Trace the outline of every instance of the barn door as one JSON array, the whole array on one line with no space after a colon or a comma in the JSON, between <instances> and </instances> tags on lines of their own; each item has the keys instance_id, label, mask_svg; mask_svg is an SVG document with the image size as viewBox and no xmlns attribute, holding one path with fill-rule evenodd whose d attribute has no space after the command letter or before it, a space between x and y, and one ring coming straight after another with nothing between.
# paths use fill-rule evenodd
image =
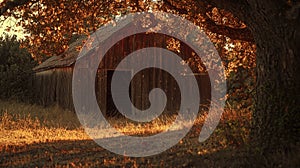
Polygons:
<instances>
[{"instance_id":1,"label":"barn door","mask_svg":"<svg viewBox=\"0 0 300 168\"><path fill-rule=\"evenodd\" d=\"M107 88L106 97L106 116L116 116L121 115L115 105L112 96L111 87L112 77L115 71L116 70L107 70L107 79L106 90ZM120 81L124 81L124 83L127 78L131 79L132 73L131 71L127 70L122 71L118 70L118 73L121 73L122 79L120 79ZM117 94L129 94L130 99L132 94L131 95L132 90L130 85L129 89L129 93L125 92L127 91L120 92ZM122 110L121 108L120 110ZM132 112L132 109L131 110Z\"/></svg>"}]
</instances>

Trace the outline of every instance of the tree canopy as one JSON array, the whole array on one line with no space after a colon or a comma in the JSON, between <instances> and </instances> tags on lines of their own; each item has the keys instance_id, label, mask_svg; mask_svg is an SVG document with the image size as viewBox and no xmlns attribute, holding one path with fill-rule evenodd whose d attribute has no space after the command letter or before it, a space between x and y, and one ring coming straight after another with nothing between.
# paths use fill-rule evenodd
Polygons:
<instances>
[{"instance_id":1,"label":"tree canopy","mask_svg":"<svg viewBox=\"0 0 300 168\"><path fill-rule=\"evenodd\" d=\"M130 0L122 1L114 0L98 1L94 0L76 1L62 0L58 1L54 0L12 0L4 0L0 6L0 14L6 17L11 16L20 19L17 24L23 27L26 33L30 34L27 39L23 44L34 56L38 57L43 54L50 55L58 55L65 51L68 47L70 40L74 34L88 34L94 31L110 20L118 16L133 12L161 10L178 14L190 20L196 24L202 27L209 32L235 39L253 42L253 38L249 30L245 24L235 17L229 12L223 10L219 10L209 3L205 1L178 1L174 0L154 1L149 0L145 1Z\"/></svg>"}]
</instances>

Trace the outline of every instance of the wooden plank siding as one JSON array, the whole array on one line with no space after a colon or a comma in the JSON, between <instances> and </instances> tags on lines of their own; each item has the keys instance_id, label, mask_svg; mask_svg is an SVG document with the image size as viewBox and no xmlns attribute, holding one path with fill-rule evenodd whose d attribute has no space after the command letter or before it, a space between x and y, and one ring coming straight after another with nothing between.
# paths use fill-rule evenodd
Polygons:
<instances>
[{"instance_id":1,"label":"wooden plank siding","mask_svg":"<svg viewBox=\"0 0 300 168\"><path fill-rule=\"evenodd\" d=\"M35 73L34 77L33 78L33 82L35 93L35 98L37 103L46 106L57 104L62 107L68 109L73 110L72 91L72 74L73 70L72 67L65 67L67 68L62 68L52 69L40 72Z\"/></svg>"},{"instance_id":2,"label":"wooden plank siding","mask_svg":"<svg viewBox=\"0 0 300 168\"><path fill-rule=\"evenodd\" d=\"M110 85L108 84L109 78L108 72L115 69L122 59L136 50L148 47L157 47L166 48L166 37L162 35L137 34L126 38L117 43L108 51L99 65L96 80L96 86L95 91L100 109L105 112L105 115L111 113L107 107L111 103L107 96ZM35 97L37 103L46 106L57 104L62 107L70 110L74 110L74 107L72 99L72 76L75 61L73 64L68 63L68 66L64 67L61 64L60 67L48 67L44 65L42 66L44 69L36 71L34 78ZM149 92L154 88L160 88L164 90L168 98L167 105L165 111L170 112L175 112L179 110L180 104L180 91L175 79L168 73L162 70L154 68L148 68L136 74L131 82L131 99L134 106L140 109L144 110L150 107L149 96ZM210 93L210 84L208 74L203 72L201 73L198 72L195 76L189 75L185 78L196 77L200 91L201 100L201 104L209 105ZM179 55L185 60L191 56L192 50L186 46L181 46L181 52ZM90 70L83 67L82 72ZM190 94L194 94L194 90L189 90ZM83 80L88 80L88 76ZM130 69L126 70L123 71L131 71ZM143 60L135 60L138 61L145 61Z\"/></svg>"}]
</instances>

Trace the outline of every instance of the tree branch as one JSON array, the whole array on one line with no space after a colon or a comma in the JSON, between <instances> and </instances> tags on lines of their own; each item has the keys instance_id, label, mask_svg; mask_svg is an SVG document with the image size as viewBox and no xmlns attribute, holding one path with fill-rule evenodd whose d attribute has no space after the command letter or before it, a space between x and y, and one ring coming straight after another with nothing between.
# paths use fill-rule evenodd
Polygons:
<instances>
[{"instance_id":1,"label":"tree branch","mask_svg":"<svg viewBox=\"0 0 300 168\"><path fill-rule=\"evenodd\" d=\"M169 1L168 0L164 0L163 2L165 7L169 8L170 9L174 9L180 13L181 14L188 14L188 12L186 10L179 8L174 5Z\"/></svg>"},{"instance_id":2,"label":"tree branch","mask_svg":"<svg viewBox=\"0 0 300 168\"><path fill-rule=\"evenodd\" d=\"M5 2L2 2L0 10L0 16L4 15L8 10L11 10L15 8L16 7L18 7L26 4L32 1L30 0L9 0ZM3 7L2 5L3 3Z\"/></svg>"},{"instance_id":3,"label":"tree branch","mask_svg":"<svg viewBox=\"0 0 300 168\"><path fill-rule=\"evenodd\" d=\"M248 8L247 1L243 1L239 0L237 4L236 0L196 0L197 2L202 1L213 6L217 7L217 8L226 10L232 13L236 16L241 20L244 21L245 17L248 17L243 15L242 15L240 11L250 10Z\"/></svg>"},{"instance_id":4,"label":"tree branch","mask_svg":"<svg viewBox=\"0 0 300 168\"><path fill-rule=\"evenodd\" d=\"M249 27L243 28L235 28L223 25L219 25L217 24L206 15L207 11L208 13L207 9L208 5L213 5L214 7L214 4L211 4L206 1L195 1L197 6L199 10L196 11L198 15L199 13L205 18L205 22L201 22L207 30L211 31L210 32L226 36L232 39L241 40L245 41L254 42L254 39L251 32L248 28ZM180 13L181 14L188 14L188 10L187 12L184 8L180 8L173 4L168 0L164 0L164 5L170 9L174 9ZM220 6L224 6L224 3L223 5Z\"/></svg>"},{"instance_id":5,"label":"tree branch","mask_svg":"<svg viewBox=\"0 0 300 168\"><path fill-rule=\"evenodd\" d=\"M222 25L218 25L213 21L209 19L204 22L204 27L213 33L220 34L220 35L224 35L232 39L239 40L247 41L250 42L254 42L254 39L251 32L247 27L245 28L234 28Z\"/></svg>"}]
</instances>

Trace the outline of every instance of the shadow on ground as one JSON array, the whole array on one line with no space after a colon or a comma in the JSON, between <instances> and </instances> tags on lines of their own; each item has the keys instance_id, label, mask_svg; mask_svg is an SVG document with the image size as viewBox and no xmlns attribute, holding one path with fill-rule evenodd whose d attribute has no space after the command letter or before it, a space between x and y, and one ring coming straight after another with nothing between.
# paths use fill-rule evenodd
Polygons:
<instances>
[{"instance_id":1,"label":"shadow on ground","mask_svg":"<svg viewBox=\"0 0 300 168\"><path fill-rule=\"evenodd\" d=\"M21 146L6 146L2 147L0 157L0 167L154 167L152 166L161 167L299 167L299 151L297 153L286 155L272 155L271 157L257 156L253 155L243 149L224 149L209 153L199 155L196 150L199 145L196 138L192 138L191 141L195 141L196 144L188 146L184 143L180 143L166 151L160 154L149 157L141 158L126 157L112 153L97 145L94 141L90 140L62 141L58 141L42 143L29 144Z\"/></svg>"}]
</instances>

